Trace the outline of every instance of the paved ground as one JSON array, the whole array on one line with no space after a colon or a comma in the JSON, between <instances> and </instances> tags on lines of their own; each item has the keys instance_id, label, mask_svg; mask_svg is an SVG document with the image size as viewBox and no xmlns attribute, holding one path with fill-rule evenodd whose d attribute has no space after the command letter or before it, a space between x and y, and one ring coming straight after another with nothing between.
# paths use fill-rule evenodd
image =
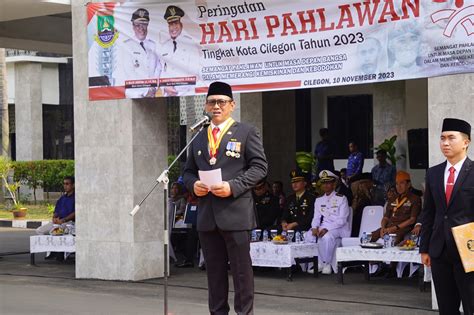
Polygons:
<instances>
[{"instance_id":1,"label":"paved ground","mask_svg":"<svg viewBox=\"0 0 474 315\"><path fill-rule=\"evenodd\" d=\"M163 279L156 279L138 282L79 280L74 279L74 262L64 263L45 261L38 254L37 261L38 267L29 266L29 255L0 257L0 314L163 314ZM377 279L366 282L360 272L347 273L345 285L336 284L336 276L321 276L315 279L306 274L295 274L293 282L286 282L283 273L276 270L258 270L255 275L255 314L435 314L430 309L430 292L419 292L416 279ZM169 312L173 314L207 314L207 290L205 272L195 269L171 269L172 275L169 281ZM28 237L33 231L8 228L0 228L0 252L15 250L23 251L28 249ZM232 304L232 293L229 300Z\"/></svg>"}]
</instances>

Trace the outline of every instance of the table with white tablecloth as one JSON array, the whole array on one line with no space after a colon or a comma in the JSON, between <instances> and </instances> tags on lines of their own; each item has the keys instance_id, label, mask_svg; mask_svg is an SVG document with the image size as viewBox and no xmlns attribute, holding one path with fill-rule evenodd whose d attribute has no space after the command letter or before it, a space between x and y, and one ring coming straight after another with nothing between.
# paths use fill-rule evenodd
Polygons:
<instances>
[{"instance_id":1,"label":"table with white tablecloth","mask_svg":"<svg viewBox=\"0 0 474 315\"><path fill-rule=\"evenodd\" d=\"M30 256L31 264L34 265L35 263L35 253L46 252L58 252L71 253L75 252L75 236L71 235L35 235L30 237Z\"/></svg>"},{"instance_id":2,"label":"table with white tablecloth","mask_svg":"<svg viewBox=\"0 0 474 315\"><path fill-rule=\"evenodd\" d=\"M368 267L368 262L404 262L421 264L421 256L419 253L418 249L410 250L401 250L397 247L393 247L376 249L361 248L360 246L350 246L346 247L339 247L336 251L336 260L338 264L338 279L340 283L343 283L343 268L345 262L349 262L358 261L367 262L367 269ZM424 272L420 272L420 289L424 291ZM370 277L367 271L366 278Z\"/></svg>"},{"instance_id":3,"label":"table with white tablecloth","mask_svg":"<svg viewBox=\"0 0 474 315\"><path fill-rule=\"evenodd\" d=\"M275 244L270 241L266 242L252 242L250 248L250 254L253 266L266 267L287 268L289 281L292 276L291 271L291 267L298 263L305 263L312 262L317 269L318 263L318 247L316 243L299 243ZM313 274L317 277L317 271Z\"/></svg>"}]
</instances>

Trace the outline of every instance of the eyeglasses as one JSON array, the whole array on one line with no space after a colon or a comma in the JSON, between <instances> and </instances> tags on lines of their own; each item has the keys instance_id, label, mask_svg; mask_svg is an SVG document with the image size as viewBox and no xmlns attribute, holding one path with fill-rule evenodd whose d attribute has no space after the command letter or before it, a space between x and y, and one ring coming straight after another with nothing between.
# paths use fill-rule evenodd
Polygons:
<instances>
[{"instance_id":1,"label":"eyeglasses","mask_svg":"<svg viewBox=\"0 0 474 315\"><path fill-rule=\"evenodd\" d=\"M217 104L220 108L224 107L227 103L229 103L233 101L231 98L231 100L219 99L214 99L210 100L206 100L206 105L212 107L213 107Z\"/></svg>"},{"instance_id":2,"label":"eyeglasses","mask_svg":"<svg viewBox=\"0 0 474 315\"><path fill-rule=\"evenodd\" d=\"M137 23L133 22L132 25L133 23L133 27L138 28L142 28L144 29L148 27L148 23Z\"/></svg>"}]
</instances>

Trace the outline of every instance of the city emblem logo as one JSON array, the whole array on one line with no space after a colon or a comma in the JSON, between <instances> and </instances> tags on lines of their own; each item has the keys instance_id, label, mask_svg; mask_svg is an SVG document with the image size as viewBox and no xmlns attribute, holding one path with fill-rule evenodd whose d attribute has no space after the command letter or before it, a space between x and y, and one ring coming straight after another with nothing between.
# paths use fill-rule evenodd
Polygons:
<instances>
[{"instance_id":1,"label":"city emblem logo","mask_svg":"<svg viewBox=\"0 0 474 315\"><path fill-rule=\"evenodd\" d=\"M138 13L141 19L142 18L145 16L146 12L145 10L139 10Z\"/></svg>"},{"instance_id":2,"label":"city emblem logo","mask_svg":"<svg viewBox=\"0 0 474 315\"><path fill-rule=\"evenodd\" d=\"M455 5L457 9L442 9L438 11L431 14L431 19L433 23L437 24L443 21L446 25L443 34L445 36L451 38L454 32L458 26L462 26L468 36L474 35L474 5L470 5L464 8L464 0L455 0ZM450 0L431 0L435 3L445 3Z\"/></svg>"},{"instance_id":3,"label":"city emblem logo","mask_svg":"<svg viewBox=\"0 0 474 315\"><path fill-rule=\"evenodd\" d=\"M114 26L115 20L113 15L97 14L97 33L95 36L95 40L100 46L104 48L108 48L112 46L118 37L119 33Z\"/></svg>"},{"instance_id":4,"label":"city emblem logo","mask_svg":"<svg viewBox=\"0 0 474 315\"><path fill-rule=\"evenodd\" d=\"M468 240L467 244L467 248L471 251L474 252L474 240Z\"/></svg>"},{"instance_id":5,"label":"city emblem logo","mask_svg":"<svg viewBox=\"0 0 474 315\"><path fill-rule=\"evenodd\" d=\"M169 9L170 13L171 16L175 16L176 15L176 11L175 8L172 7Z\"/></svg>"}]
</instances>

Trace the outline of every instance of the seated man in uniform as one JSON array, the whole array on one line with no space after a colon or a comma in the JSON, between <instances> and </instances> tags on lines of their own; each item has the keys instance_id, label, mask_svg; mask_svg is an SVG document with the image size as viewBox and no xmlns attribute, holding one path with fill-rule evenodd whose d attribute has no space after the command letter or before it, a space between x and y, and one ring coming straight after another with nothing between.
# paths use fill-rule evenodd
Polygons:
<instances>
[{"instance_id":1,"label":"seated man in uniform","mask_svg":"<svg viewBox=\"0 0 474 315\"><path fill-rule=\"evenodd\" d=\"M275 227L275 226L281 217L281 209L279 205L279 199L271 193L266 179L264 179L257 184L253 189L253 197L255 202L257 219L257 229L267 230Z\"/></svg>"},{"instance_id":2,"label":"seated man in uniform","mask_svg":"<svg viewBox=\"0 0 474 315\"><path fill-rule=\"evenodd\" d=\"M290 172L291 184L294 194L288 195L286 206L283 212L281 226L283 231L292 230L303 232L306 231L310 228L314 210L314 205L315 197L313 194L306 190L309 174L304 172L299 169L297 169Z\"/></svg>"},{"instance_id":3,"label":"seated man in uniform","mask_svg":"<svg viewBox=\"0 0 474 315\"><path fill-rule=\"evenodd\" d=\"M350 236L350 232L349 228L348 219L350 212L347 198L343 195L335 192L337 176L329 170L322 170L319 175L324 195L316 199L314 206L314 216L311 225L311 229L306 234L305 241L317 240L318 244L319 258L319 262L318 271L324 274L331 274L333 268L336 273L337 268L335 260L335 252L341 238ZM307 271L311 274L311 269Z\"/></svg>"},{"instance_id":4,"label":"seated man in uniform","mask_svg":"<svg viewBox=\"0 0 474 315\"><path fill-rule=\"evenodd\" d=\"M378 229L372 232L372 237L371 242L374 242L381 238L383 238L385 234L397 234L395 244L399 244L411 230L416 221L421 209L421 198L410 191L411 183L410 174L404 171L398 171L396 177L396 188L398 195L390 200L388 200L385 214L381 222L381 228Z\"/></svg>"}]
</instances>

